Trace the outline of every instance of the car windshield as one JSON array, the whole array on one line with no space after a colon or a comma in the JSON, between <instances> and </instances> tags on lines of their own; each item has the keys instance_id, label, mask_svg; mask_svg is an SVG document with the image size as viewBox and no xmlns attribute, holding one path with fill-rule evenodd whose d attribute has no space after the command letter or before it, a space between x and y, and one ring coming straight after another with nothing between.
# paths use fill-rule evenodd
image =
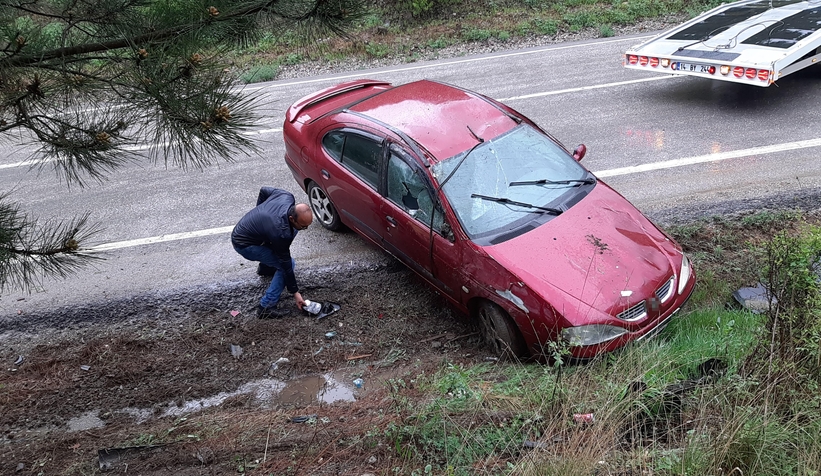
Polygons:
<instances>
[{"instance_id":1,"label":"car windshield","mask_svg":"<svg viewBox=\"0 0 821 476\"><path fill-rule=\"evenodd\" d=\"M470 151L468 157L464 157L467 151L436 164L432 171L440 183L448 177L442 190L467 234L473 238L494 233L500 233L523 225L546 212L537 207L559 207L580 192L580 188L595 182L592 176L562 148L541 132L527 124L522 124L491 140L487 140ZM536 207L519 206L510 202L530 204ZM487 197L501 198L506 200L492 200Z\"/></svg>"}]
</instances>

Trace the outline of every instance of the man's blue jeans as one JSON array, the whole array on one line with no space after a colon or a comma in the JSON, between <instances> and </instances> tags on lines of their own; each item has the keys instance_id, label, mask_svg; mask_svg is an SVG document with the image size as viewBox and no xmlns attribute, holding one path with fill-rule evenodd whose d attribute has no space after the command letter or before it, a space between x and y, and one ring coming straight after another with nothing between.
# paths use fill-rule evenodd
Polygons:
<instances>
[{"instance_id":1,"label":"man's blue jeans","mask_svg":"<svg viewBox=\"0 0 821 476\"><path fill-rule=\"evenodd\" d=\"M257 261L268 266L277 269L270 284L260 302L260 305L264 308L272 308L276 306L285 287L285 277L279 261L268 247L252 245L242 248L234 247L238 254L251 261ZM295 269L295 262L292 258L292 265Z\"/></svg>"}]
</instances>

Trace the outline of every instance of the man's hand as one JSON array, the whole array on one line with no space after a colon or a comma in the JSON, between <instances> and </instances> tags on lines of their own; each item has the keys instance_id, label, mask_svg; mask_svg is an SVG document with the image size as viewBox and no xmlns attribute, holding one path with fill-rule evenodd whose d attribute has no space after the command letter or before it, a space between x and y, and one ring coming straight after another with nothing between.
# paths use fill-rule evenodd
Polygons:
<instances>
[{"instance_id":1,"label":"man's hand","mask_svg":"<svg viewBox=\"0 0 821 476\"><path fill-rule=\"evenodd\" d=\"M298 309L302 310L305 303L305 300L302 298L301 293L298 292L294 294L294 296Z\"/></svg>"}]
</instances>

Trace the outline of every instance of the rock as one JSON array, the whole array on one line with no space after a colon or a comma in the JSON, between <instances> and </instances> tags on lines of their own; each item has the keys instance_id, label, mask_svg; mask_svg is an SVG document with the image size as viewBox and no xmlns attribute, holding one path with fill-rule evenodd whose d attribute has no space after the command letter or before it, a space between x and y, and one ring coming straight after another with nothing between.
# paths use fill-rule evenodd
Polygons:
<instances>
[{"instance_id":1,"label":"rock","mask_svg":"<svg viewBox=\"0 0 821 476\"><path fill-rule=\"evenodd\" d=\"M756 287L749 287L741 288L733 293L733 298L746 309L747 309L755 313L760 313L768 311L770 307L770 300L771 296L763 284L759 283ZM777 302L773 296L773 305Z\"/></svg>"}]
</instances>

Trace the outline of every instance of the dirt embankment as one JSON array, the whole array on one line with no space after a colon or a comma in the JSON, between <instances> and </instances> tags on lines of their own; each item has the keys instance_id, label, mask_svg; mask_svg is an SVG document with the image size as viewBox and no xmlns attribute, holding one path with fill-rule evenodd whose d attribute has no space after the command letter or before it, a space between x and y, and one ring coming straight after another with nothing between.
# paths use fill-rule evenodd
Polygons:
<instances>
[{"instance_id":1,"label":"dirt embankment","mask_svg":"<svg viewBox=\"0 0 821 476\"><path fill-rule=\"evenodd\" d=\"M266 283L266 278L253 278L250 285L234 289L185 292L176 298L147 296L80 309L65 309L41 316L22 316L2 333L0 399L0 474L89 474L99 470L98 450L108 448L136 448L118 452L111 468L136 474L209 474L236 473L238 465L255 465L277 474L300 459L291 453L330 444L336 438L362 433L384 409L385 381L432 370L443 361L481 361L487 356L473 328L401 264L301 277L306 298L340 303L342 310L319 321L295 310L292 316L277 320L259 320L253 313L254 306ZM368 455L351 450L352 463L327 465L333 475L342 468L367 467ZM323 420L300 425L291 418L316 414ZM271 432L264 464L252 462L263 457L266 430ZM293 474L320 474L306 469ZM355 387L354 379L362 379L362 388ZM322 435L308 435L321 427Z\"/></svg>"}]
</instances>

